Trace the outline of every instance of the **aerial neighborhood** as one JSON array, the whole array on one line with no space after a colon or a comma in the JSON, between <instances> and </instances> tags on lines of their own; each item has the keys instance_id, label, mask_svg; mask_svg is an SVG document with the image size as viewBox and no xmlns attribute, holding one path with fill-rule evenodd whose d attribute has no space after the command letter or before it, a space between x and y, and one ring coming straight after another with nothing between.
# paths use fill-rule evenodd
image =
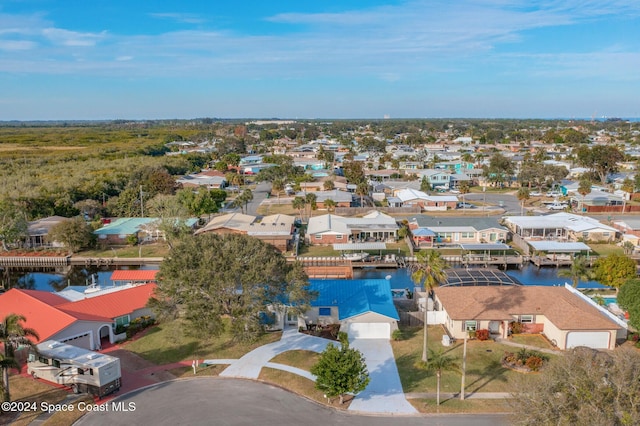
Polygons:
<instances>
[{"instance_id":1,"label":"aerial neighborhood","mask_svg":"<svg viewBox=\"0 0 640 426\"><path fill-rule=\"evenodd\" d=\"M588 352L614 363L624 356L639 357L640 289L637 262L640 258L640 126L619 120L319 120L220 121L204 119L167 122L123 121L72 126L0 127L0 143L16 143L14 132L35 139L49 135L86 156L68 157L46 147L21 161L42 165L30 171L9 154L2 155L4 188L0 202L2 292L0 298L1 331L7 374L2 386L6 401L29 398L22 390L29 379L44 388L55 384L60 395L89 395L99 405L121 391L182 377L249 378L277 384L336 409L361 413L418 415L437 411L450 400L462 399L472 413L479 407L465 397L500 399L490 412L514 413L513 395L528 391L520 384L525 376L535 391L537 380L563 380L555 366L569 359L577 367ZM330 356L358 359L359 371L336 373L323 361ZM332 374L354 374L351 388L338 388ZM101 138L105 145L90 153L84 139ZM69 174L54 178L63 165Z\"/></svg>"}]
</instances>

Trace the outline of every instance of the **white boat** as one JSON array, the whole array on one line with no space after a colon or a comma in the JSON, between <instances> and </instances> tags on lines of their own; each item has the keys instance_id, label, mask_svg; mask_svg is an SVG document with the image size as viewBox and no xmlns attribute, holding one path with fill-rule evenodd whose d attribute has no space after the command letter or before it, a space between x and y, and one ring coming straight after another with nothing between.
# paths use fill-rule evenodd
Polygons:
<instances>
[{"instance_id":1,"label":"white boat","mask_svg":"<svg viewBox=\"0 0 640 426\"><path fill-rule=\"evenodd\" d=\"M369 254L365 252L362 252L358 253L350 253L344 254L341 256L345 259L353 261L362 261L367 258Z\"/></svg>"}]
</instances>

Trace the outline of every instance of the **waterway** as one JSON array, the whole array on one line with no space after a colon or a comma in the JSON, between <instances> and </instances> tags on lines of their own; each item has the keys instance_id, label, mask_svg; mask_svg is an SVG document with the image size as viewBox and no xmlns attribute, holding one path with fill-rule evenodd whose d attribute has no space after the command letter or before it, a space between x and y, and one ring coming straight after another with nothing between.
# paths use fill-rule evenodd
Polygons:
<instances>
[{"instance_id":1,"label":"waterway","mask_svg":"<svg viewBox=\"0 0 640 426\"><path fill-rule=\"evenodd\" d=\"M59 291L68 286L76 287L89 285L94 282L102 286L109 286L114 284L110 279L112 273L115 268L90 266L92 267L73 267L68 275L56 274L52 272L33 272L13 270L6 276L3 283L5 288L14 287L46 291ZM532 265L527 265L521 269L510 269L504 272L508 275L524 285L562 286L566 282L570 282L569 278L557 277L558 269L553 267L538 268ZM411 289L415 286L407 269L381 269L366 268L355 270L355 279L390 279L392 289ZM603 289L607 287L595 281L581 281L577 287L581 289ZM158 266L144 266L139 268L120 268L123 269L158 269Z\"/></svg>"},{"instance_id":2,"label":"waterway","mask_svg":"<svg viewBox=\"0 0 640 426\"><path fill-rule=\"evenodd\" d=\"M567 282L571 282L570 278L558 277L558 268L552 267L548 267L538 268L533 265L527 265L520 269L508 269L505 273L524 285L562 286ZM409 271L406 269L391 270L387 269L366 269L360 269L355 271L354 279L383 279L389 277L392 289L403 289L407 288L412 289L415 285L411 279ZM605 289L607 287L596 281L580 281L578 285L578 289Z\"/></svg>"}]
</instances>

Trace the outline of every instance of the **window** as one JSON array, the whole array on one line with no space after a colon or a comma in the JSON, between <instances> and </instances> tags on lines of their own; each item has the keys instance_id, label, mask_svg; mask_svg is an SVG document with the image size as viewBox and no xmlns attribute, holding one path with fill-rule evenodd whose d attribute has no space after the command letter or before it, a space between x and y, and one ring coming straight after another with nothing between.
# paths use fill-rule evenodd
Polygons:
<instances>
[{"instance_id":1,"label":"window","mask_svg":"<svg viewBox=\"0 0 640 426\"><path fill-rule=\"evenodd\" d=\"M77 368L77 374L79 375L83 375L85 374L85 370L82 368Z\"/></svg>"},{"instance_id":2,"label":"window","mask_svg":"<svg viewBox=\"0 0 640 426\"><path fill-rule=\"evenodd\" d=\"M532 315L520 315L520 322L523 323L530 324L534 322L534 316Z\"/></svg>"},{"instance_id":3,"label":"window","mask_svg":"<svg viewBox=\"0 0 640 426\"><path fill-rule=\"evenodd\" d=\"M39 362L40 362L47 365L49 364L49 359L41 356L38 358Z\"/></svg>"},{"instance_id":4,"label":"window","mask_svg":"<svg viewBox=\"0 0 640 426\"><path fill-rule=\"evenodd\" d=\"M343 235L336 235L336 240L341 240L343 239Z\"/></svg>"},{"instance_id":5,"label":"window","mask_svg":"<svg viewBox=\"0 0 640 426\"><path fill-rule=\"evenodd\" d=\"M53 367L60 368L61 362L60 364L60 360L54 359L53 358L52 363Z\"/></svg>"},{"instance_id":6,"label":"window","mask_svg":"<svg viewBox=\"0 0 640 426\"><path fill-rule=\"evenodd\" d=\"M472 239L474 237L474 233L472 232L462 232L461 234L461 238L466 239Z\"/></svg>"},{"instance_id":7,"label":"window","mask_svg":"<svg viewBox=\"0 0 640 426\"><path fill-rule=\"evenodd\" d=\"M128 326L130 322L130 318L129 315L124 315L126 316L123 316L115 318L115 323L116 327L122 326L124 327Z\"/></svg>"},{"instance_id":8,"label":"window","mask_svg":"<svg viewBox=\"0 0 640 426\"><path fill-rule=\"evenodd\" d=\"M314 239L318 240L322 240L322 235L315 234L317 235L314 236Z\"/></svg>"},{"instance_id":9,"label":"window","mask_svg":"<svg viewBox=\"0 0 640 426\"><path fill-rule=\"evenodd\" d=\"M331 308L329 307L322 307L320 308L319 309L319 315L322 316L331 316Z\"/></svg>"},{"instance_id":10,"label":"window","mask_svg":"<svg viewBox=\"0 0 640 426\"><path fill-rule=\"evenodd\" d=\"M476 331L477 329L477 321L465 321L465 331Z\"/></svg>"}]
</instances>

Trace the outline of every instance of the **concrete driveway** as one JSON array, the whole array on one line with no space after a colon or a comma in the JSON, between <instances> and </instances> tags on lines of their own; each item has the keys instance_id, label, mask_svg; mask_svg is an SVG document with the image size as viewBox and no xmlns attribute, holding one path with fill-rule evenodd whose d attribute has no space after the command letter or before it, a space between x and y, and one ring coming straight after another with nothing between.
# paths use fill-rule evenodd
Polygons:
<instances>
[{"instance_id":1,"label":"concrete driveway","mask_svg":"<svg viewBox=\"0 0 640 426\"><path fill-rule=\"evenodd\" d=\"M370 382L366 389L355 397L351 403L349 410L354 412L396 414L416 414L417 410L406 400L400 380L392 348L389 339L357 339L350 342L350 346L361 351L365 358L370 377Z\"/></svg>"}]
</instances>

